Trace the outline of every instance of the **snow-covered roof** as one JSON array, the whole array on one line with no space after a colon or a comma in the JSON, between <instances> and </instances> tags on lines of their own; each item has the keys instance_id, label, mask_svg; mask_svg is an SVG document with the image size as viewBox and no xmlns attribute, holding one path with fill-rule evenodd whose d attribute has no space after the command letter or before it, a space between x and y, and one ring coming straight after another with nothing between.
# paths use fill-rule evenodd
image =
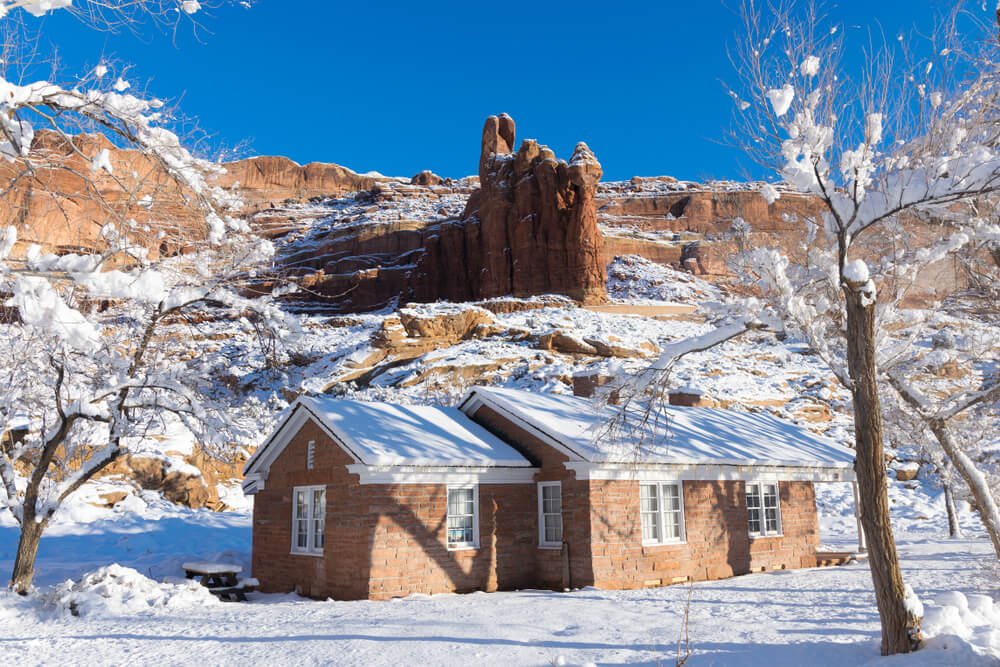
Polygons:
<instances>
[{"instance_id":1,"label":"snow-covered roof","mask_svg":"<svg viewBox=\"0 0 1000 667\"><path fill-rule=\"evenodd\" d=\"M639 413L630 415L624 428L609 430L609 423L615 414L612 407L595 405L592 401L573 396L539 393L510 389L476 387L463 402L463 409L474 412L477 398L555 441L584 461L596 463L648 463L745 465L849 468L855 458L852 450L795 424L765 414L699 407L666 406L644 426L639 426Z\"/></svg>"},{"instance_id":2,"label":"snow-covered roof","mask_svg":"<svg viewBox=\"0 0 1000 667\"><path fill-rule=\"evenodd\" d=\"M532 467L531 463L511 447L474 422L458 409L433 406L401 405L324 397L302 397L296 400L289 415L248 463L245 471L250 471L265 455L265 451L275 445L283 426L292 420L297 411L304 411L329 431L360 463L371 466Z\"/></svg>"}]
</instances>

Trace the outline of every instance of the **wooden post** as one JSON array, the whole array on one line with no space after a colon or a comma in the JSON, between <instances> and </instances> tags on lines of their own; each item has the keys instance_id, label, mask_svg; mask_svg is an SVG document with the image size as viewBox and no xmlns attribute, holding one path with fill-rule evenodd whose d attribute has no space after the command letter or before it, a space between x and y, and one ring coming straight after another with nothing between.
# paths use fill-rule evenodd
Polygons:
<instances>
[{"instance_id":1,"label":"wooden post","mask_svg":"<svg viewBox=\"0 0 1000 667\"><path fill-rule=\"evenodd\" d=\"M854 500L854 508L857 525L858 537L858 552L862 554L867 552L867 545L864 530L862 525L860 504L859 489L856 480L852 485Z\"/></svg>"}]
</instances>

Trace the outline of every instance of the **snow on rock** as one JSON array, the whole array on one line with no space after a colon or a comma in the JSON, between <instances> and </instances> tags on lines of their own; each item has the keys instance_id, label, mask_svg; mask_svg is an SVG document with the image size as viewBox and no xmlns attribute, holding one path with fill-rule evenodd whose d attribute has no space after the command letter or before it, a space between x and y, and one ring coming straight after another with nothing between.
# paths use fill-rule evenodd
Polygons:
<instances>
[{"instance_id":1,"label":"snow on rock","mask_svg":"<svg viewBox=\"0 0 1000 667\"><path fill-rule=\"evenodd\" d=\"M766 92L769 101L776 116L780 117L786 114L791 105L795 95L795 89L789 84L785 84L781 89L771 89Z\"/></svg>"},{"instance_id":2,"label":"snow on rock","mask_svg":"<svg viewBox=\"0 0 1000 667\"><path fill-rule=\"evenodd\" d=\"M77 582L67 581L53 588L45 597L49 605L77 616L128 616L160 610L174 612L188 608L219 604L218 600L202 585L192 580L185 580L181 583L158 583L144 576L134 569L116 564L112 564L89 573Z\"/></svg>"},{"instance_id":3,"label":"snow on rock","mask_svg":"<svg viewBox=\"0 0 1000 667\"><path fill-rule=\"evenodd\" d=\"M607 289L610 297L615 300L637 302L648 301L698 304L707 301L719 301L723 297L720 289L714 285L689 273L679 271L636 255L617 256L609 265Z\"/></svg>"},{"instance_id":4,"label":"snow on rock","mask_svg":"<svg viewBox=\"0 0 1000 667\"><path fill-rule=\"evenodd\" d=\"M781 195L779 190L774 185L767 183L761 184L760 191L761 195L769 205L773 203L780 198Z\"/></svg>"}]
</instances>

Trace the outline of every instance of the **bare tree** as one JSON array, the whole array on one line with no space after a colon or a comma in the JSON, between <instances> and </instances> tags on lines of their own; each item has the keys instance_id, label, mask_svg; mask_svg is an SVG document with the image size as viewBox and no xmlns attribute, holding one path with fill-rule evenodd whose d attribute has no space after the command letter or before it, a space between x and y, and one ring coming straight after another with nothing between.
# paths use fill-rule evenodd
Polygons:
<instances>
[{"instance_id":1,"label":"bare tree","mask_svg":"<svg viewBox=\"0 0 1000 667\"><path fill-rule=\"evenodd\" d=\"M921 623L902 575L890 520L877 352L884 333L880 325L883 308L896 306L897 284L912 282L918 269L965 245L979 235L996 233L994 224L978 218L954 219L953 207L995 193L1000 186L1000 156L995 149L1000 76L994 53L995 43L982 22L961 23L962 13L950 15L920 58L903 42L898 46L868 44L866 69L853 79L839 60L844 50L844 31L815 4L784 2L761 4L747 0L741 11L746 32L731 55L741 80L730 92L737 105L735 133L750 156L776 172L790 188L815 196L824 206L821 218L804 221L805 261L793 263L781 250L756 248L743 258L743 275L752 276L781 320L808 340L852 396L861 521L869 548L869 560L881 622L883 654L908 653L919 645ZM935 227L930 241L917 239L917 223L930 217L952 224ZM975 27L972 52L962 47L960 27ZM781 194L769 185L760 194L771 203ZM899 246L896 238L912 232L912 243ZM878 298L885 287L892 296Z\"/></svg>"},{"instance_id":2,"label":"bare tree","mask_svg":"<svg viewBox=\"0 0 1000 667\"><path fill-rule=\"evenodd\" d=\"M168 125L170 117L161 101L130 94L125 80L109 82L105 66L66 87L46 81L15 84L9 59L7 77L0 80L0 170L9 225L0 229L0 293L17 318L0 326L0 342L5 348L0 365L0 434L20 433L0 439L0 503L20 525L20 538L10 584L19 594L30 592L40 538L59 507L79 488L130 450L167 414L175 415L207 446L227 447L238 428L212 400L212 380L201 375L190 341L176 328L200 309L204 318L237 317L253 309L260 326L285 327L283 316L265 300L252 301L239 295L245 267L269 259L271 245L249 234L247 224L227 212L236 202L227 191L211 185L219 167L190 153ZM199 2L93 2L74 5L75 12L104 29L148 15L158 20L199 11ZM40 197L78 237L72 253L49 238L35 244L18 236L32 225ZM35 15L68 6L69 2L18 0L0 3L0 17L19 9ZM30 45L7 42L6 53L31 51Z\"/></svg>"},{"instance_id":3,"label":"bare tree","mask_svg":"<svg viewBox=\"0 0 1000 667\"><path fill-rule=\"evenodd\" d=\"M1000 561L1000 505L991 490L986 476L958 443L951 425L956 418L979 405L1000 400L1000 381L996 380L977 391L959 393L933 403L921 392L898 373L889 372L888 377L889 382L913 411L925 424L940 445L949 462L964 480L978 507L981 520L992 542L996 556Z\"/></svg>"}]
</instances>

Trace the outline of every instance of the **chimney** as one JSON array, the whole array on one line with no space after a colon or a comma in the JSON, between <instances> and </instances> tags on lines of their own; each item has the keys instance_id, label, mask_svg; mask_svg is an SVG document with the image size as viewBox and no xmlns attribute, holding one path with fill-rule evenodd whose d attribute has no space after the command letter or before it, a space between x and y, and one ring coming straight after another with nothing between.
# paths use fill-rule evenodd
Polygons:
<instances>
[{"instance_id":1,"label":"chimney","mask_svg":"<svg viewBox=\"0 0 1000 667\"><path fill-rule=\"evenodd\" d=\"M691 386L685 386L670 390L668 394L668 403L673 406L694 407L705 407L709 402L705 394L701 389Z\"/></svg>"},{"instance_id":2,"label":"chimney","mask_svg":"<svg viewBox=\"0 0 1000 667\"><path fill-rule=\"evenodd\" d=\"M595 370L577 372L573 376L573 391L574 395L579 397L590 398L594 396L598 388L608 384L614 379L614 377ZM619 404L619 389L613 389L607 396L609 404Z\"/></svg>"}]
</instances>

